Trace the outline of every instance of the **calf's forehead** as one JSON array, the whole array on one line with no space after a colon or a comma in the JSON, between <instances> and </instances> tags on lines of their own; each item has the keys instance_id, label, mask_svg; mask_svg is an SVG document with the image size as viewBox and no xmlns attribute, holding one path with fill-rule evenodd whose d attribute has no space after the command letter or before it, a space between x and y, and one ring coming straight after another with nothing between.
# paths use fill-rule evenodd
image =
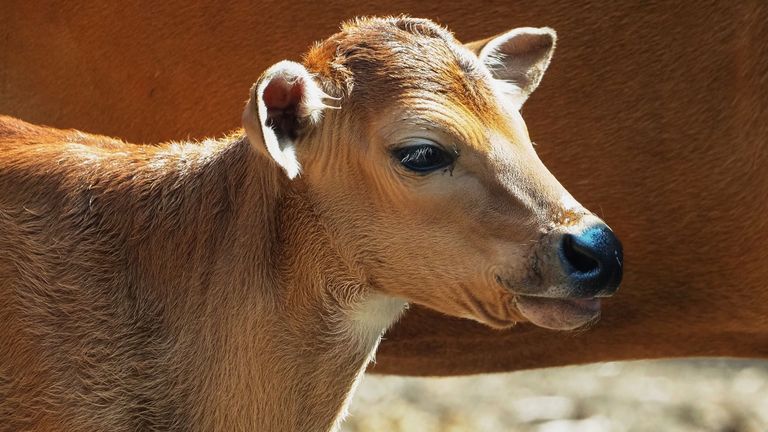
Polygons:
<instances>
[{"instance_id":1,"label":"calf's forehead","mask_svg":"<svg viewBox=\"0 0 768 432\"><path fill-rule=\"evenodd\" d=\"M344 25L342 31L315 46L305 57L305 64L330 90L343 98L342 104L346 111L355 115L375 116L392 107L403 107L403 113L416 113L426 120L438 116L442 122L462 122L464 127L494 129L505 124L507 117L502 111L488 70L446 30L428 21L402 18L360 20Z\"/></svg>"}]
</instances>

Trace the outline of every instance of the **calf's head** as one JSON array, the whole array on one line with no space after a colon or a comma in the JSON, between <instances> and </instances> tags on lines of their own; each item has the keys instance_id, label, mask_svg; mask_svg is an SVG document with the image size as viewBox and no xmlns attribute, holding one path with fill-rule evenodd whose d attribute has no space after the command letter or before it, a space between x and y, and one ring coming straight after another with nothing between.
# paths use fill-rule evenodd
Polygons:
<instances>
[{"instance_id":1,"label":"calf's head","mask_svg":"<svg viewBox=\"0 0 768 432\"><path fill-rule=\"evenodd\" d=\"M539 83L549 63L556 42L551 29L521 28L482 42L461 46L449 32L429 21L408 18L362 19L343 26L341 32L311 48L303 63L281 62L269 69L255 85L243 117L248 139L281 167L307 195L339 248L360 270L366 280L374 289L455 316L470 318L495 327L505 327L523 320L554 329L573 329L593 320L600 314L600 297L612 295L622 276L622 247L609 228L568 194L537 158L519 109Z\"/></svg>"}]
</instances>

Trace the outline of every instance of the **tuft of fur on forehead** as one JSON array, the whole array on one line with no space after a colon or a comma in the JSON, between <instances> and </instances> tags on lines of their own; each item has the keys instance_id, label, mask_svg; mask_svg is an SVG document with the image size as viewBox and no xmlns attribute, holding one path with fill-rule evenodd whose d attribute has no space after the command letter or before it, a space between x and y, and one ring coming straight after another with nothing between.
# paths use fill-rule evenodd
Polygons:
<instances>
[{"instance_id":1,"label":"tuft of fur on forehead","mask_svg":"<svg viewBox=\"0 0 768 432\"><path fill-rule=\"evenodd\" d=\"M449 31L429 20L402 17L360 18L343 24L340 32L321 42L316 43L305 56L304 61L306 67L320 79L328 92L343 97L357 109L380 109L381 102L395 98L416 97L427 94L442 95L467 108L481 112L488 111L488 102L492 97L492 91L489 86L490 75L473 54L464 48Z\"/></svg>"}]
</instances>

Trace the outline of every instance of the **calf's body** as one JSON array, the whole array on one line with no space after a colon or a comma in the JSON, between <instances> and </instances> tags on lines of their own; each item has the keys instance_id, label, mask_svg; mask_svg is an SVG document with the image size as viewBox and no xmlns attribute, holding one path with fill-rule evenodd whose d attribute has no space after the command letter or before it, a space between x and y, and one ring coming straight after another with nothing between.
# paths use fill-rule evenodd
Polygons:
<instances>
[{"instance_id":1,"label":"calf's body","mask_svg":"<svg viewBox=\"0 0 768 432\"><path fill-rule=\"evenodd\" d=\"M237 135L221 141L155 146L138 146L78 132L48 129L1 117L0 126L0 251L0 317L5 327L0 333L3 430L133 430L154 428L188 430L319 430L334 421L350 388L377 343L380 331L402 310L403 301L345 297L341 293L360 293L345 285L355 284L354 272L323 239L327 236L307 209L305 198L269 161L253 152L247 139ZM382 322L359 323L355 312L367 306L381 309Z\"/></svg>"}]
</instances>

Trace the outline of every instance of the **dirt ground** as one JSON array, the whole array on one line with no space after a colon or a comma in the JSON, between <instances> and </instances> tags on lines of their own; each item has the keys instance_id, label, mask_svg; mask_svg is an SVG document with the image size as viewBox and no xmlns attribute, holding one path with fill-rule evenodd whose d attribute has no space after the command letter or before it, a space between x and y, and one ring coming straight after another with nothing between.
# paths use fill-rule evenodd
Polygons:
<instances>
[{"instance_id":1,"label":"dirt ground","mask_svg":"<svg viewBox=\"0 0 768 432\"><path fill-rule=\"evenodd\" d=\"M606 363L583 366L453 378L409 378L367 375L360 385L351 405L350 414L341 430L347 432L388 432L407 431L430 432L488 431L543 432L709 432L768 432L768 362L735 360L673 360Z\"/></svg>"}]
</instances>

